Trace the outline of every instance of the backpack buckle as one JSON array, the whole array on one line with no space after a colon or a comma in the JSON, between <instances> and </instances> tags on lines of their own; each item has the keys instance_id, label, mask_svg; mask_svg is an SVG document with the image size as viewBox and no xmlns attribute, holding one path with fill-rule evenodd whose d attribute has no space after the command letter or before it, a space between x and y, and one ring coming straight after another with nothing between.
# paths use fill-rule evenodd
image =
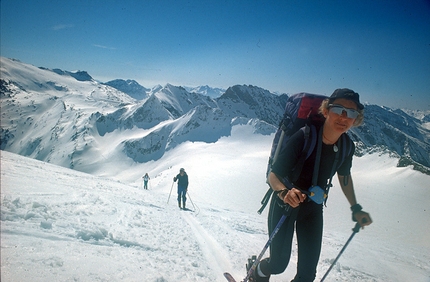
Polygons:
<instances>
[{"instance_id":1,"label":"backpack buckle","mask_svg":"<svg viewBox=\"0 0 430 282\"><path fill-rule=\"evenodd\" d=\"M325 199L327 198L327 194L325 190L319 186L312 186L307 193L309 198L313 201L318 204L320 204L324 203Z\"/></svg>"}]
</instances>

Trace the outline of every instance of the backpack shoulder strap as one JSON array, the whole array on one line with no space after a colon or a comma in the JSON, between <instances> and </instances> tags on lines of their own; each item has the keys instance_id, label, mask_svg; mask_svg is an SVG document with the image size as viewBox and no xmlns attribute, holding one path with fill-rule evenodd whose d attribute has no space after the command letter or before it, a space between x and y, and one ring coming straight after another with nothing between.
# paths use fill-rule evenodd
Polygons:
<instances>
[{"instance_id":1,"label":"backpack shoulder strap","mask_svg":"<svg viewBox=\"0 0 430 282\"><path fill-rule=\"evenodd\" d=\"M327 185L325 189L326 189L326 193L328 197L329 188L330 189L333 185L332 184L332 179L337 170L342 164L346 158L346 157L350 155L353 148L352 141L347 134L342 134L340 139L339 144L340 149L336 152L335 159L332 169L331 176ZM327 196L324 203L326 206L326 203L328 198Z\"/></svg>"},{"instance_id":2,"label":"backpack shoulder strap","mask_svg":"<svg viewBox=\"0 0 430 282\"><path fill-rule=\"evenodd\" d=\"M301 129L304 133L304 145L297 164L294 169L292 177L292 181L293 183L297 181L299 177L303 167L305 161L311 154L314 149L318 139L317 130L314 125L306 125ZM260 215L267 205L274 191L270 186L268 190L261 201L261 208L257 211Z\"/></svg>"},{"instance_id":3,"label":"backpack shoulder strap","mask_svg":"<svg viewBox=\"0 0 430 282\"><path fill-rule=\"evenodd\" d=\"M306 160L312 153L314 149L317 142L317 130L315 126L313 125L304 125L306 126L300 129L304 132L304 146L298 161L294 169L291 181L293 182L293 183L297 181L300 175L303 168L304 163Z\"/></svg>"}]
</instances>

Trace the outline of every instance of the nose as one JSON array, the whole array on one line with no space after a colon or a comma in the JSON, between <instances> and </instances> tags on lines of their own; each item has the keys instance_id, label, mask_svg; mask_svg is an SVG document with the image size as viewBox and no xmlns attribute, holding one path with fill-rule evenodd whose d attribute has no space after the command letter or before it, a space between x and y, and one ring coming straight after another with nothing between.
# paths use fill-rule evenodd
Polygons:
<instances>
[{"instance_id":1,"label":"nose","mask_svg":"<svg viewBox=\"0 0 430 282\"><path fill-rule=\"evenodd\" d=\"M345 110L343 110L341 116L341 117L346 118L348 118L347 113Z\"/></svg>"}]
</instances>

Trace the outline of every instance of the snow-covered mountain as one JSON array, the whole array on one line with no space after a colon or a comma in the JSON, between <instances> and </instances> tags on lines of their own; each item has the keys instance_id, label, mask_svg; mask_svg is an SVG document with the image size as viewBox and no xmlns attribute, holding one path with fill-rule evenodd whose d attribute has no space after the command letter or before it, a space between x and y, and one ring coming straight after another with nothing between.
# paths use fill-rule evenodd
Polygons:
<instances>
[{"instance_id":1,"label":"snow-covered mountain","mask_svg":"<svg viewBox=\"0 0 430 282\"><path fill-rule=\"evenodd\" d=\"M82 71L78 70L79 71L64 71L60 69L52 69L52 71L60 75L66 76L70 76L74 78L79 81L93 81L93 79L86 71ZM49 69L41 67L40 68L42 69L49 70Z\"/></svg>"},{"instance_id":2,"label":"snow-covered mountain","mask_svg":"<svg viewBox=\"0 0 430 282\"><path fill-rule=\"evenodd\" d=\"M215 142L224 136L230 136L233 125L242 124L250 124L256 133L269 135L274 132L282 116L287 95L276 95L256 86L237 85L230 87L220 96L215 98L169 84L148 90L134 81L115 80L104 84L85 78L84 71L77 77L69 72L35 67L15 60L1 58L1 149L37 159L86 172L101 173L99 163L107 162L142 163L160 159L166 152L187 141ZM403 111L375 105L366 105L366 115L364 125L349 132L358 146L357 154L363 155L365 152L387 150L401 157L400 165L413 165L425 173L430 165L430 133L428 125L429 113L422 113L420 119Z\"/></svg>"},{"instance_id":3,"label":"snow-covered mountain","mask_svg":"<svg viewBox=\"0 0 430 282\"><path fill-rule=\"evenodd\" d=\"M211 87L207 85L203 85L205 86L190 87L184 86L184 87L188 92L192 92L205 95L208 96L212 98L217 98L221 96L225 91L225 89Z\"/></svg>"},{"instance_id":4,"label":"snow-covered mountain","mask_svg":"<svg viewBox=\"0 0 430 282\"><path fill-rule=\"evenodd\" d=\"M399 164L400 166L415 165L418 170L420 170L420 164L430 168L430 141L428 125L427 121L429 114L423 116L421 120L414 117L399 109L395 110L374 105L366 105L366 116L365 123L361 126L353 129L351 133L355 138L363 147L360 151L364 152L368 151L368 148L375 147L384 148L396 153L401 157Z\"/></svg>"},{"instance_id":5,"label":"snow-covered mountain","mask_svg":"<svg viewBox=\"0 0 430 282\"><path fill-rule=\"evenodd\" d=\"M138 100L142 100L148 97L148 93L151 89L146 88L144 87L134 80L133 80L114 79L116 80L112 80L105 83L104 84L112 87L125 93Z\"/></svg>"}]
</instances>

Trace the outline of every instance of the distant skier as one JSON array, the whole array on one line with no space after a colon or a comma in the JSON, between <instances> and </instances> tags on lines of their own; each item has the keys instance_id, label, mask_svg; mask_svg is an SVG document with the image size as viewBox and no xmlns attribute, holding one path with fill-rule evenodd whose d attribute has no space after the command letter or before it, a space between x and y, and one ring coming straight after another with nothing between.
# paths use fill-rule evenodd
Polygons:
<instances>
[{"instance_id":1,"label":"distant skier","mask_svg":"<svg viewBox=\"0 0 430 282\"><path fill-rule=\"evenodd\" d=\"M178 204L179 208L183 208L184 210L186 207L186 199L187 201L186 195L188 187L189 182L188 181L188 176L183 167L182 169L181 167L180 172L177 176L173 178L173 180L175 183L177 179L178 181L178 196L177 201L178 199ZM182 203L183 205L181 207L181 200L182 198Z\"/></svg>"},{"instance_id":2,"label":"distant skier","mask_svg":"<svg viewBox=\"0 0 430 282\"><path fill-rule=\"evenodd\" d=\"M142 178L143 178L144 184L144 189L147 190L148 190L148 182L150 179L149 175L148 174L147 172Z\"/></svg>"}]
</instances>

